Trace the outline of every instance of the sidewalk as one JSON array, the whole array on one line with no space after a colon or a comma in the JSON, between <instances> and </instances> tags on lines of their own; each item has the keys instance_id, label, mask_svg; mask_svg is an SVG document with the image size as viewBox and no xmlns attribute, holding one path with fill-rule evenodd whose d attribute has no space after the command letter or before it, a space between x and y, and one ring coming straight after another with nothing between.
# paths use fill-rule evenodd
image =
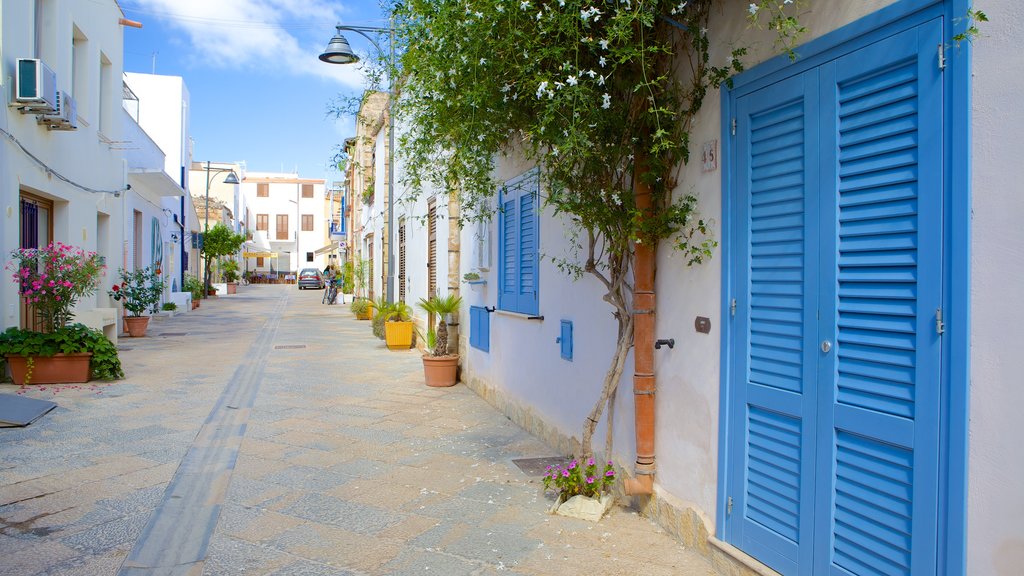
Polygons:
<instances>
[{"instance_id":1,"label":"sidewalk","mask_svg":"<svg viewBox=\"0 0 1024 576\"><path fill-rule=\"evenodd\" d=\"M619 507L598 524L549 515L539 478L525 475L511 459L551 456L552 451L514 425L463 386L437 390L424 386L418 352L391 352L343 307L320 305L321 293L287 286L249 286L237 296L210 300L196 312L153 323L148 338L120 341L127 379L113 384L59 389L33 388L28 394L57 401L59 408L25 430L0 430L0 575L57 574L419 574L653 575L714 573L709 563L630 511ZM0 392L14 392L18 387L0 384Z\"/></svg>"}]
</instances>

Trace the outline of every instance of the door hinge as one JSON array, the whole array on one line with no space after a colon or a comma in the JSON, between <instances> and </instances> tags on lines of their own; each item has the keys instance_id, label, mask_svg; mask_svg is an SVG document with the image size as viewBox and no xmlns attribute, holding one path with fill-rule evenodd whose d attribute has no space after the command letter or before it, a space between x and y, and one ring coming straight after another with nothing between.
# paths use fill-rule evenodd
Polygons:
<instances>
[{"instance_id":1,"label":"door hinge","mask_svg":"<svg viewBox=\"0 0 1024 576\"><path fill-rule=\"evenodd\" d=\"M946 58L944 52L944 45L940 43L938 46L938 69L941 71L945 69L946 65Z\"/></svg>"},{"instance_id":2,"label":"door hinge","mask_svg":"<svg viewBox=\"0 0 1024 576\"><path fill-rule=\"evenodd\" d=\"M941 308L936 309L936 332L940 335L944 334L945 330L945 325L943 319L943 313Z\"/></svg>"},{"instance_id":3,"label":"door hinge","mask_svg":"<svg viewBox=\"0 0 1024 576\"><path fill-rule=\"evenodd\" d=\"M737 301L734 297L731 301L730 306L730 310L731 316L735 317L737 309Z\"/></svg>"},{"instance_id":4,"label":"door hinge","mask_svg":"<svg viewBox=\"0 0 1024 576\"><path fill-rule=\"evenodd\" d=\"M735 136L737 132L737 121L735 117L731 119L731 135Z\"/></svg>"},{"instance_id":5,"label":"door hinge","mask_svg":"<svg viewBox=\"0 0 1024 576\"><path fill-rule=\"evenodd\" d=\"M730 497L727 497L727 511L726 509L727 516L731 516L733 508L733 499L730 495Z\"/></svg>"}]
</instances>

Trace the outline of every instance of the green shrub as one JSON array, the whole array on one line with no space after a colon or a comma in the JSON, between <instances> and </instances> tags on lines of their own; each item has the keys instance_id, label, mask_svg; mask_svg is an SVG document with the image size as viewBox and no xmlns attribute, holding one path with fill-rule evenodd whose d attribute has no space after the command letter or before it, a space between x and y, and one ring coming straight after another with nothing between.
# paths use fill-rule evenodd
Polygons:
<instances>
[{"instance_id":1,"label":"green shrub","mask_svg":"<svg viewBox=\"0 0 1024 576\"><path fill-rule=\"evenodd\" d=\"M116 348L100 331L77 323L68 325L52 332L44 333L12 328L0 334L0 356L11 354L24 356L51 357L58 353L68 354L89 352L93 354L90 364L92 379L113 380L124 376Z\"/></svg>"},{"instance_id":2,"label":"green shrub","mask_svg":"<svg viewBox=\"0 0 1024 576\"><path fill-rule=\"evenodd\" d=\"M177 304L173 302L165 302L161 307L162 310L167 311L175 311L177 308Z\"/></svg>"}]
</instances>

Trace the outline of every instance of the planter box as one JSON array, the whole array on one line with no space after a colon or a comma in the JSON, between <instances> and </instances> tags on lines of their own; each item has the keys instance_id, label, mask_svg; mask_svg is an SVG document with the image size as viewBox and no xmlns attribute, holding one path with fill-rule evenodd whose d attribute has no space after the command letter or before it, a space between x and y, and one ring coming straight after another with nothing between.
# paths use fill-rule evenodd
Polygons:
<instances>
[{"instance_id":1,"label":"planter box","mask_svg":"<svg viewBox=\"0 0 1024 576\"><path fill-rule=\"evenodd\" d=\"M32 357L32 370L29 376L28 357L16 355L5 355L6 360L11 370L12 379L15 384L22 385L26 384L26 376L30 377L28 384L86 383L90 378L90 361L93 353L78 353L74 354L57 354L52 357Z\"/></svg>"},{"instance_id":2,"label":"planter box","mask_svg":"<svg viewBox=\"0 0 1024 576\"><path fill-rule=\"evenodd\" d=\"M410 349L412 347L413 325L412 321L406 322L400 322L384 321L385 331L385 339L389 349L396 350Z\"/></svg>"},{"instance_id":3,"label":"planter box","mask_svg":"<svg viewBox=\"0 0 1024 576\"><path fill-rule=\"evenodd\" d=\"M554 504L551 511L556 514L596 522L600 520L611 507L614 501L613 497L609 494L603 494L600 499L579 495L573 497L564 502L559 501Z\"/></svg>"},{"instance_id":4,"label":"planter box","mask_svg":"<svg viewBox=\"0 0 1024 576\"><path fill-rule=\"evenodd\" d=\"M226 284L226 292L228 295L232 295L237 293L237 288L238 284L230 282Z\"/></svg>"}]
</instances>

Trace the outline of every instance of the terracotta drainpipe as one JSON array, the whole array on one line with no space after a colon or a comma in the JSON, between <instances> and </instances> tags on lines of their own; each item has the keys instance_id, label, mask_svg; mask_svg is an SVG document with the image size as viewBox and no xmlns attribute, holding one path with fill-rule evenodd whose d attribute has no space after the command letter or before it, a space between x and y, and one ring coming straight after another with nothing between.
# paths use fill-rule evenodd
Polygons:
<instances>
[{"instance_id":1,"label":"terracotta drainpipe","mask_svg":"<svg viewBox=\"0 0 1024 576\"><path fill-rule=\"evenodd\" d=\"M655 422L655 385L654 362L655 300L654 277L656 246L637 243L635 250L634 279L635 285L633 304L634 326L634 390L636 451L635 478L626 480L624 486L626 493L632 495L652 495L655 464L654 426ZM635 203L642 214L651 209L651 195L650 186L634 175ZM641 173L644 163L637 159L637 173Z\"/></svg>"}]
</instances>

